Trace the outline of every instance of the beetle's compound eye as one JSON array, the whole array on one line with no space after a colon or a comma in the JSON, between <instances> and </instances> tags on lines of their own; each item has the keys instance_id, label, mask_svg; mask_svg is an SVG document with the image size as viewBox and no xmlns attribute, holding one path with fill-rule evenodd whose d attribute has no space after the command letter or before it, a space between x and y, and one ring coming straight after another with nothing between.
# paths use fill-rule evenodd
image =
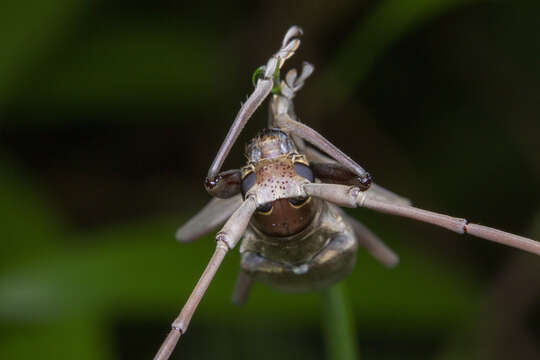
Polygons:
<instances>
[{"instance_id":1,"label":"beetle's compound eye","mask_svg":"<svg viewBox=\"0 0 540 360\"><path fill-rule=\"evenodd\" d=\"M252 188L256 181L256 177L254 172L250 172L249 174L245 176L241 183L241 189L243 197L245 197L246 193Z\"/></svg>"},{"instance_id":2,"label":"beetle's compound eye","mask_svg":"<svg viewBox=\"0 0 540 360\"><path fill-rule=\"evenodd\" d=\"M312 171L310 167L304 164L299 162L295 162L293 166L295 171L298 175L303 177L312 182L314 181L314 176Z\"/></svg>"},{"instance_id":3,"label":"beetle's compound eye","mask_svg":"<svg viewBox=\"0 0 540 360\"><path fill-rule=\"evenodd\" d=\"M299 208L306 204L311 198L309 197L296 197L294 198L290 198L288 199L290 204L295 208Z\"/></svg>"},{"instance_id":4,"label":"beetle's compound eye","mask_svg":"<svg viewBox=\"0 0 540 360\"><path fill-rule=\"evenodd\" d=\"M272 206L272 202L268 202L268 203L263 204L256 209L256 211L260 214L265 215L269 215L272 211L273 207Z\"/></svg>"}]
</instances>

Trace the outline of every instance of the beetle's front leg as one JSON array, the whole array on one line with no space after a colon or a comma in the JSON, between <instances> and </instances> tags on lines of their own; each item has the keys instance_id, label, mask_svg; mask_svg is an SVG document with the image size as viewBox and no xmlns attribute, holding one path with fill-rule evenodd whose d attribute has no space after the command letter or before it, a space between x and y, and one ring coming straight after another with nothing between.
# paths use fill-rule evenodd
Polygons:
<instances>
[{"instance_id":1,"label":"beetle's front leg","mask_svg":"<svg viewBox=\"0 0 540 360\"><path fill-rule=\"evenodd\" d=\"M361 189L366 190L370 187L372 180L370 174L333 144L312 128L291 118L287 113L281 113L276 118L276 123L279 128L287 132L302 138L315 146L330 156L348 169L357 174L361 183Z\"/></svg>"},{"instance_id":2,"label":"beetle's front leg","mask_svg":"<svg viewBox=\"0 0 540 360\"><path fill-rule=\"evenodd\" d=\"M206 177L204 183L205 189L211 196L223 199L229 198L240 193L241 189L241 172L239 169L235 169L222 172L212 178Z\"/></svg>"},{"instance_id":3,"label":"beetle's front leg","mask_svg":"<svg viewBox=\"0 0 540 360\"><path fill-rule=\"evenodd\" d=\"M253 92L242 106L229 130L212 163L208 172L208 178L212 179L216 177L237 138L251 116L272 91L275 81L275 76L279 74L279 70L288 58L292 56L300 45L300 40L297 38L302 35L302 30L297 26L292 26L285 35L280 48L268 61L266 65L260 68L261 72L257 71L254 78L255 88Z\"/></svg>"},{"instance_id":4,"label":"beetle's front leg","mask_svg":"<svg viewBox=\"0 0 540 360\"><path fill-rule=\"evenodd\" d=\"M313 171L315 177L319 179L324 183L347 185L362 187L363 186L363 182L361 177L344 166L338 163L323 163L313 162L310 164Z\"/></svg>"}]
</instances>

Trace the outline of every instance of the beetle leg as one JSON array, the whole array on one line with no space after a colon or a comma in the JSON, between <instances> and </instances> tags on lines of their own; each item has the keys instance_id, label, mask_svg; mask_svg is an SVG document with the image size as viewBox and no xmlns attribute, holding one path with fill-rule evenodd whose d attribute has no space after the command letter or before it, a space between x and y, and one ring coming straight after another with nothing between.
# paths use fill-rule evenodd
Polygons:
<instances>
[{"instance_id":1,"label":"beetle leg","mask_svg":"<svg viewBox=\"0 0 540 360\"><path fill-rule=\"evenodd\" d=\"M217 154L209 169L207 177L211 180L218 174L224 161L245 125L249 119L270 93L274 85L274 78L276 71L278 71L287 59L292 56L300 45L300 41L297 37L302 34L302 30L297 26L292 26L288 31L284 37L281 48L268 61L266 65L262 68L263 74L257 81L255 89L244 104L241 107L222 144L219 149Z\"/></svg>"},{"instance_id":2,"label":"beetle leg","mask_svg":"<svg viewBox=\"0 0 540 360\"><path fill-rule=\"evenodd\" d=\"M220 172L218 175L211 179L206 177L204 184L206 190L210 195L215 197L224 199L229 198L240 193L241 191L241 172L239 169L227 170L229 171Z\"/></svg>"},{"instance_id":3,"label":"beetle leg","mask_svg":"<svg viewBox=\"0 0 540 360\"><path fill-rule=\"evenodd\" d=\"M232 297L232 302L236 305L240 306L244 304L246 300L249 295L253 281L252 277L240 268L238 275L234 291Z\"/></svg>"},{"instance_id":4,"label":"beetle leg","mask_svg":"<svg viewBox=\"0 0 540 360\"><path fill-rule=\"evenodd\" d=\"M368 253L381 263L390 268L395 267L399 262L399 256L393 251L376 235L368 228L357 220L350 216L342 212L342 217L352 226L358 241L359 245L365 248Z\"/></svg>"},{"instance_id":5,"label":"beetle leg","mask_svg":"<svg viewBox=\"0 0 540 360\"><path fill-rule=\"evenodd\" d=\"M281 94L274 96L271 107L269 124L273 125L291 134L293 138L299 138L307 141L314 145L358 175L361 180L361 187L368 189L371 183L371 178L368 172L365 170L353 160L320 134L310 127L298 121L295 115L292 99L295 95L303 86L305 81L312 73L314 69L311 64L304 62L301 75L297 78L297 73L294 69L288 72L281 86ZM304 147L303 141L296 140L300 147Z\"/></svg>"},{"instance_id":6,"label":"beetle leg","mask_svg":"<svg viewBox=\"0 0 540 360\"><path fill-rule=\"evenodd\" d=\"M367 190L371 184L371 175L347 155L316 131L310 127L304 124L294 120L286 113L281 113L276 118L276 122L279 128L287 132L300 137L314 145L333 158L360 177L363 190Z\"/></svg>"},{"instance_id":7,"label":"beetle leg","mask_svg":"<svg viewBox=\"0 0 540 360\"><path fill-rule=\"evenodd\" d=\"M322 163L320 162L311 162L310 165L316 178L320 179L324 183L348 185L361 187L360 178L354 173L342 165L334 161ZM394 193L374 183L371 186L367 191L367 193L376 198L378 198L384 201L405 205L411 205L410 200Z\"/></svg>"},{"instance_id":8,"label":"beetle leg","mask_svg":"<svg viewBox=\"0 0 540 360\"><path fill-rule=\"evenodd\" d=\"M320 163L312 162L310 165L315 177L325 183L340 184L345 185L358 186L358 187L362 186L361 179L358 175L339 163Z\"/></svg>"},{"instance_id":9,"label":"beetle leg","mask_svg":"<svg viewBox=\"0 0 540 360\"><path fill-rule=\"evenodd\" d=\"M307 145L304 150L304 152L310 162L327 163L337 163L335 160L327 156L319 151L315 148L311 146Z\"/></svg>"}]
</instances>

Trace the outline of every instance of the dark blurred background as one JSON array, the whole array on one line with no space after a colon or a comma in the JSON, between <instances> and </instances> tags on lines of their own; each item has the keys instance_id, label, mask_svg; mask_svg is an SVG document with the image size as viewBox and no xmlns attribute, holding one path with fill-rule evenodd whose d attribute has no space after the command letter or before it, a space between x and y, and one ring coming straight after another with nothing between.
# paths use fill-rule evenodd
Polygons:
<instances>
[{"instance_id":1,"label":"dark blurred background","mask_svg":"<svg viewBox=\"0 0 540 360\"><path fill-rule=\"evenodd\" d=\"M207 2L203 5L178 1L3 0L0 13L0 205L2 247L0 265L0 359L151 359L213 252L212 235L186 246L174 242L174 231L210 199L202 187L203 178L241 103L252 90L251 73L275 51L289 25L300 24L305 32L299 52L286 66L286 70L308 59L317 69L297 99L296 109L300 119L318 130L370 171L378 183L412 199L417 206L456 215L540 240L540 27L538 2L453 0L327 1L267 1ZM355 209L349 213L362 220L402 256L400 266L389 271L360 250L356 271L345 281L355 317L360 354L365 359L540 359L540 259L513 249L406 220ZM321 314L324 310L319 294L283 294L258 284L244 307L237 308L229 302L240 258L234 250L223 264L173 357L179 359L325 359ZM265 125L266 109L260 110L248 125L224 168L243 166L243 144Z\"/></svg>"}]
</instances>

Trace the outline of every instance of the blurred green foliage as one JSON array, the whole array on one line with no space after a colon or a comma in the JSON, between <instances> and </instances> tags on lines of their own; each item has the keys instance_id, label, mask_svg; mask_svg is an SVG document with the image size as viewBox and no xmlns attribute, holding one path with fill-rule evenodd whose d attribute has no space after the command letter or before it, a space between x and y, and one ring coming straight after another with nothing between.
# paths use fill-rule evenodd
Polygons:
<instances>
[{"instance_id":1,"label":"blurred green foliage","mask_svg":"<svg viewBox=\"0 0 540 360\"><path fill-rule=\"evenodd\" d=\"M299 98L298 114L369 168L385 184L414 199L420 206L457 213L522 234L540 237L538 211L540 173L538 109L540 87L538 7L535 3L490 3L482 1L436 0L319 3L255 2L197 5L174 2L98 2L61 0L2 3L0 40L0 213L3 219L0 285L0 359L83 359L150 358L211 255L211 236L183 247L173 240L174 230L206 201L200 181L249 86L250 73L274 51L285 29L294 22L304 26L306 34L299 57L314 62L320 71L306 87L306 98ZM346 280L363 358L493 358L486 349L504 349L500 358L512 353L518 358L534 358L539 344L538 263L515 251L358 210L350 213L364 220L401 255L402 263L393 271L386 270L361 251L353 274ZM324 309L319 294L282 294L257 284L246 306L235 309L229 301L239 261L236 251L227 258L199 308L176 358L322 358L320 316ZM508 298L524 296L515 318L525 336L511 341L483 340L490 332L481 326L495 313L510 311L513 302L492 302L519 255L527 264L515 277L537 291L527 292L518 286L509 289ZM264 123L257 118L248 127L244 140ZM498 336L515 329L501 320ZM239 151L231 156L236 168L241 161Z\"/></svg>"}]
</instances>

